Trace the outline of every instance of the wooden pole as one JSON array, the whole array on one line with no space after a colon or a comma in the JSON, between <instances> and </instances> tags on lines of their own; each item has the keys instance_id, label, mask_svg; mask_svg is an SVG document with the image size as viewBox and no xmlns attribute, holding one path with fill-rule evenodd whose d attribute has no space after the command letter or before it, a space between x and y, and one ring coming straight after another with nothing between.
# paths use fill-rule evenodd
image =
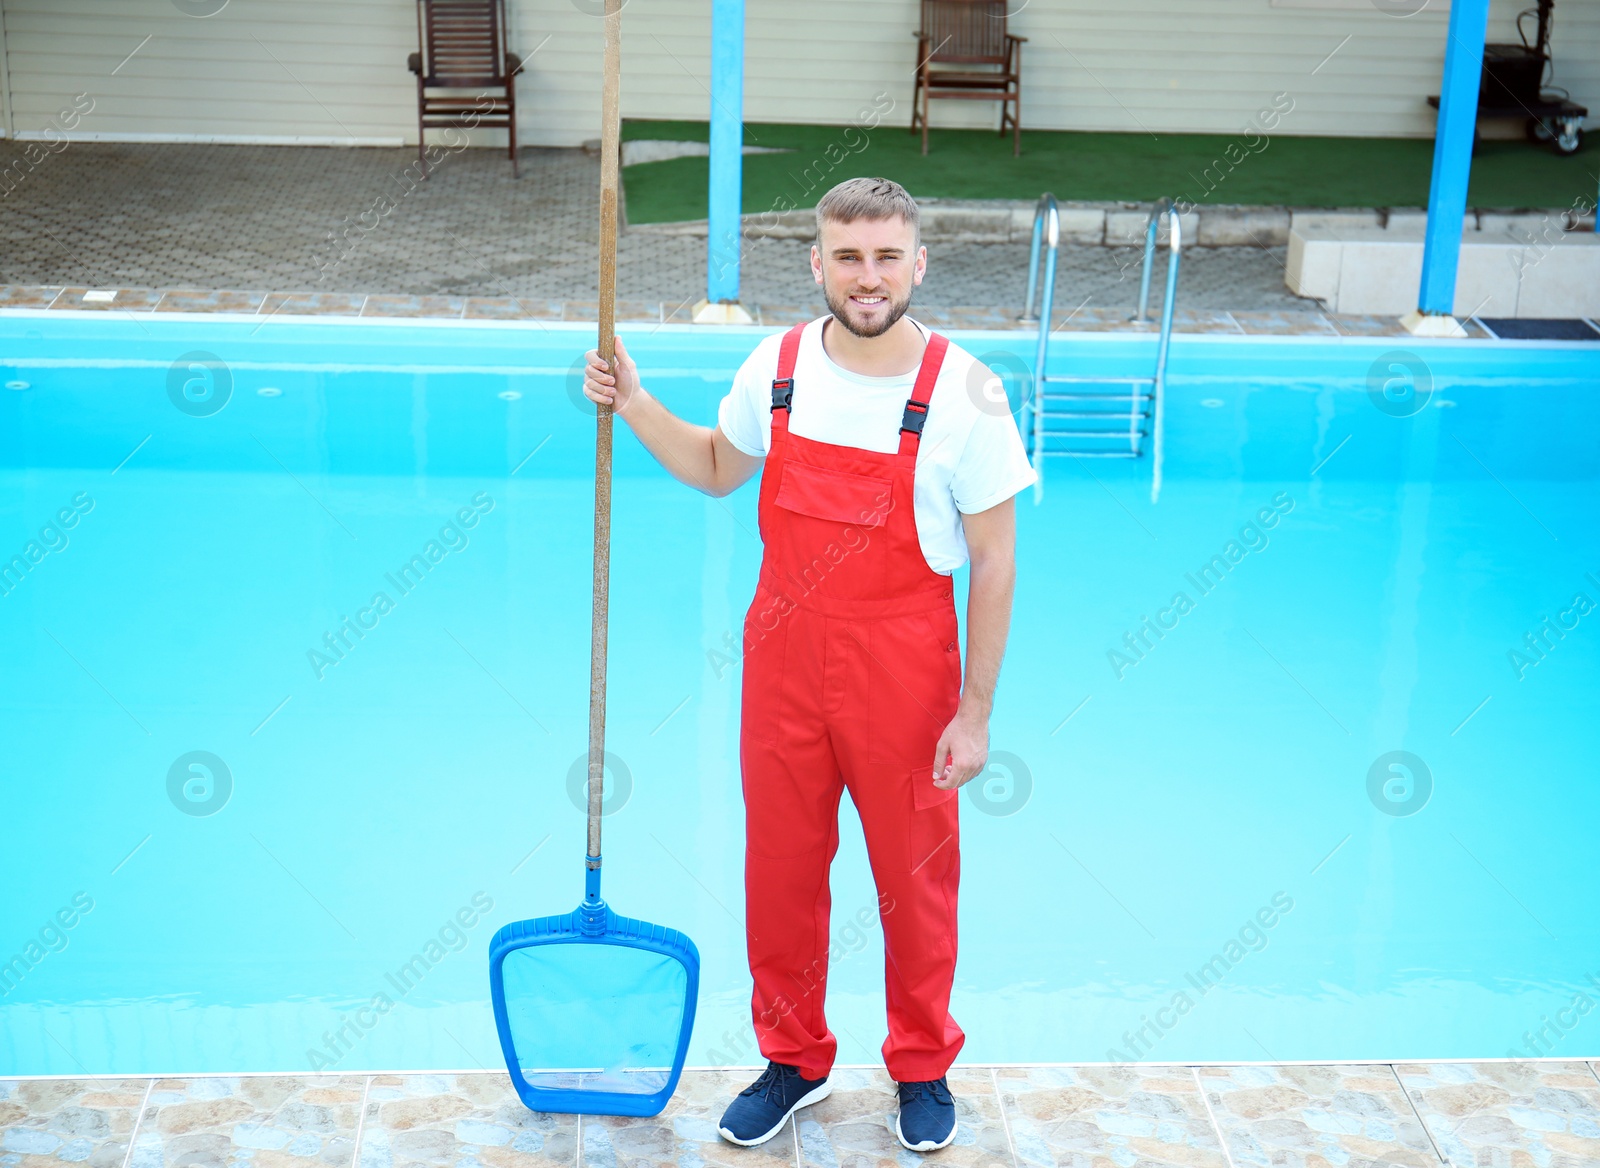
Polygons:
<instances>
[{"instance_id":1,"label":"wooden pole","mask_svg":"<svg viewBox=\"0 0 1600 1168\"><path fill-rule=\"evenodd\" d=\"M598 896L604 768L613 416L610 406L597 407L593 564L593 580L588 775L588 845L587 862L591 875L590 885ZM605 0L602 106L600 218L599 229L599 297L598 352L615 373L615 288L619 185L620 126L620 16L623 0Z\"/></svg>"}]
</instances>

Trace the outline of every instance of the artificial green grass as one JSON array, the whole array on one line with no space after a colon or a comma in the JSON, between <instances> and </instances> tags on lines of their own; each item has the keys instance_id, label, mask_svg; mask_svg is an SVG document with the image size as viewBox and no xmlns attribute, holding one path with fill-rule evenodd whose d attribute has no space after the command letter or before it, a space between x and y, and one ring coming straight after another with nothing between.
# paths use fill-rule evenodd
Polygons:
<instances>
[{"instance_id":1,"label":"artificial green grass","mask_svg":"<svg viewBox=\"0 0 1600 1168\"><path fill-rule=\"evenodd\" d=\"M1306 206L1424 206L1427 202L1433 147L1431 140L1268 136L1270 141L1211 135L1023 131L1021 157L1012 157L1010 138L979 130L933 130L927 157L920 155L920 137L900 125L881 125L869 131L855 127L746 123L745 144L783 148L793 152L743 156L743 212L749 214L812 205L834 183L860 174L893 178L917 197L1032 199L1047 190L1064 200L1149 202L1165 194L1198 203ZM1580 199L1594 200L1597 184L1593 151L1566 157L1520 140L1485 140L1474 157L1469 202L1477 208L1566 208ZM708 160L702 156L642 164L623 169L629 222L646 223L707 218ZM705 122L630 120L623 127L623 139L708 140Z\"/></svg>"}]
</instances>

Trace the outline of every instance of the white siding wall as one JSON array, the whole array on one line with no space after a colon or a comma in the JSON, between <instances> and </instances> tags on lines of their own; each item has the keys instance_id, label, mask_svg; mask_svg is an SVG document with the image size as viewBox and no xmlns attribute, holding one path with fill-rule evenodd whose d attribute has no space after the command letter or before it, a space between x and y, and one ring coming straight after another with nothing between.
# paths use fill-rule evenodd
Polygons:
<instances>
[{"instance_id":1,"label":"white siding wall","mask_svg":"<svg viewBox=\"0 0 1600 1168\"><path fill-rule=\"evenodd\" d=\"M204 20L186 16L167 0L8 0L3 4L13 123L18 134L40 129L79 92L91 95L95 105L78 130L85 138L177 135L330 139L401 139L406 119L405 55L416 41L402 6L383 3L320 3L315 0L234 0L218 15Z\"/></svg>"},{"instance_id":2,"label":"white siding wall","mask_svg":"<svg viewBox=\"0 0 1600 1168\"><path fill-rule=\"evenodd\" d=\"M88 137L200 136L225 140L414 141L414 86L403 62L417 41L412 0L232 0L212 18L187 17L169 0L2 0L9 124L18 133L38 132L80 92L95 99L76 134ZM1024 36L1024 127L1163 132L1233 132L1280 91L1296 100L1279 133L1428 137L1434 120L1423 99L1439 85L1446 15L1431 8L1404 20L1347 0L1064 0L1019 0L1012 30ZM910 117L917 0L748 0L745 116L752 121L848 122L885 90L895 101L891 127ZM525 143L572 145L598 134L599 23L577 7L592 0L511 0L514 48L530 58L522 86ZM704 119L708 114L709 0L630 0L624 11L624 116ZM1556 78L1600 115L1600 3L1563 0L1557 11ZM994 125L994 106L937 105L935 125ZM1510 40L1519 0L1494 0L1490 40Z\"/></svg>"}]
</instances>

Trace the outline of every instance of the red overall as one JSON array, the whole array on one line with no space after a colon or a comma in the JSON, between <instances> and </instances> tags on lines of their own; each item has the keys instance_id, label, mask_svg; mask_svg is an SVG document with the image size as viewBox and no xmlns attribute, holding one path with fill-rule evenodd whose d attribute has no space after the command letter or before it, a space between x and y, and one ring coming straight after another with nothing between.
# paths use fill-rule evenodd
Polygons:
<instances>
[{"instance_id":1,"label":"red overall","mask_svg":"<svg viewBox=\"0 0 1600 1168\"><path fill-rule=\"evenodd\" d=\"M918 540L912 485L921 432L947 340L930 334L894 454L818 442L789 432L793 372L803 325L783 337L773 395L771 441L761 482L759 512L764 554L759 583L745 622L741 754L746 820L747 946L754 986L752 1009L761 1052L767 1059L798 1066L808 1079L828 1073L838 1048L823 1013L830 944L829 867L838 847L838 803L847 786L860 817L878 893L876 906L885 932L888 1035L881 1052L896 1082L943 1077L965 1041L948 1008L957 955L958 794L932 786L933 751L959 704L961 667L951 579L929 568Z\"/></svg>"}]
</instances>

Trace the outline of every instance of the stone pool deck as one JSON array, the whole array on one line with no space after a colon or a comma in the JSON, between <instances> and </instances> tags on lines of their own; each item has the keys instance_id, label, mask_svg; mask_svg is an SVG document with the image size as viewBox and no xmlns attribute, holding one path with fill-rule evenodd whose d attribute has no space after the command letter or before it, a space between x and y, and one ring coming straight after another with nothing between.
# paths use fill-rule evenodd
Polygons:
<instances>
[{"instance_id":1,"label":"stone pool deck","mask_svg":"<svg viewBox=\"0 0 1600 1168\"><path fill-rule=\"evenodd\" d=\"M256 289L451 297L513 297L526 301L592 301L596 296L599 162L581 150L527 148L522 154L523 176L514 180L503 156L487 148L448 155L425 182L416 178L414 152L406 149L99 143L78 142L48 156L0 199L0 284L181 289ZM1184 255L1179 305L1185 308L1258 311L1318 307L1288 291L1283 280L1288 248L1280 246L1197 247ZM1027 241L950 240L929 242L930 263L917 306L1020 309L1026 289ZM705 239L653 228L624 229L619 240L618 295L625 300L690 305L705 294ZM1141 253L1138 248L1069 243L1061 248L1057 303L1131 307L1137 299ZM759 305L823 306L809 269L809 238L748 238L742 262L742 300Z\"/></svg>"},{"instance_id":2,"label":"stone pool deck","mask_svg":"<svg viewBox=\"0 0 1600 1168\"><path fill-rule=\"evenodd\" d=\"M182 311L511 320L595 320L599 160L580 149L527 149L518 180L496 150L451 153L421 182L408 149L74 142L0 190L0 308L95 309L129 313ZM1199 209L1199 244L1183 250L1175 326L1182 333L1325 336L1407 336L1394 317L1330 312L1287 289L1286 210L1270 223L1223 208ZM913 300L913 315L938 328L1017 328L1026 290L1029 230L960 230L929 234L929 269ZM1140 331L1129 319L1138 297L1142 247L1121 244L1112 224L1141 213L1068 209L1069 216L1098 215L1098 242L1063 242L1059 257L1052 325L1062 331ZM619 318L627 322L684 323L705 289L705 239L695 224L624 227L618 243ZM803 213L779 230L747 233L741 263L741 300L759 325L786 324L827 311L811 274ZM967 224L986 210L929 204L929 227ZM1208 245L1207 216L1232 228L1208 233L1223 246ZM1163 282L1158 271L1150 308L1158 311ZM84 292L115 293L114 299L84 301ZM1469 335L1489 335L1471 322Z\"/></svg>"},{"instance_id":3,"label":"stone pool deck","mask_svg":"<svg viewBox=\"0 0 1600 1168\"><path fill-rule=\"evenodd\" d=\"M751 1081L753 1070L688 1070L664 1114L646 1119L529 1113L502 1072L0 1080L0 1164L8 1168L55 1168L84 1161L92 1168L864 1168L914 1168L923 1158L900 1149L892 1132L893 1086L881 1070L839 1068L833 1094L761 1148L744 1149L720 1141L714 1126L729 1097ZM1593 1062L1554 1060L1340 1065L1001 1067L959 1066L950 1076L960 1115L957 1141L928 1160L948 1168L1475 1168L1593 1168L1600 1163L1600 1077Z\"/></svg>"}]
</instances>

